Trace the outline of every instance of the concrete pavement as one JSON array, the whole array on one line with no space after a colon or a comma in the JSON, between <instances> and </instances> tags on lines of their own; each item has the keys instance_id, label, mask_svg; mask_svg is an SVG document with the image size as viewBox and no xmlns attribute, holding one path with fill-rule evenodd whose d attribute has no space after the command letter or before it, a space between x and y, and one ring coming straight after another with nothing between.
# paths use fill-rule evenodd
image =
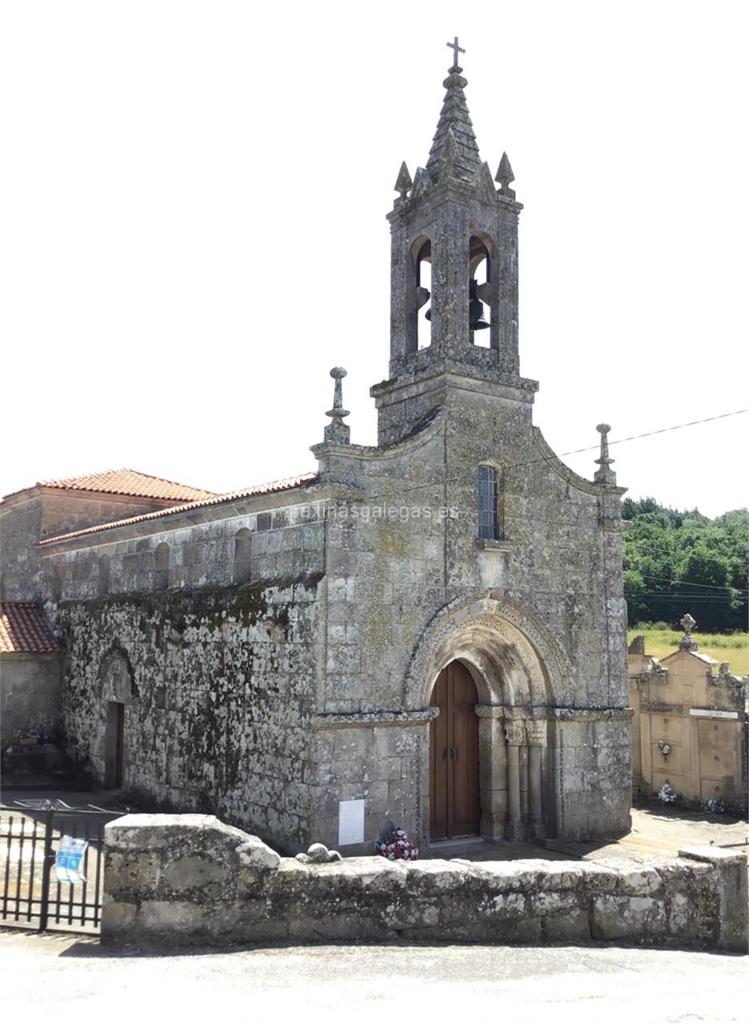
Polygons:
<instances>
[{"instance_id":1,"label":"concrete pavement","mask_svg":"<svg viewBox=\"0 0 749 1024\"><path fill-rule=\"evenodd\" d=\"M265 1024L277 1020L383 1022L395 1019L448 1021L483 1014L518 1024L547 1020L594 1024L690 1024L694 1022L747 1022L748 1013L749 958L691 952L591 947L308 947L149 955L138 951L109 952L92 940L50 934L44 936L0 931L0 998L4 1019L45 1019L85 1015L86 1020L149 1022L153 1019L208 1020L229 1014Z\"/></svg>"}]
</instances>

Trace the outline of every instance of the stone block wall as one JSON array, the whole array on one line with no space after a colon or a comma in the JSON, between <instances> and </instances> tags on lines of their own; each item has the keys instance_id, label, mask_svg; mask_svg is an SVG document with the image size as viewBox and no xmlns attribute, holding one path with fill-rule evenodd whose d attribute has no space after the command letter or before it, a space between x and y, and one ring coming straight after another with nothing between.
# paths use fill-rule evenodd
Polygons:
<instances>
[{"instance_id":1,"label":"stone block wall","mask_svg":"<svg viewBox=\"0 0 749 1024\"><path fill-rule=\"evenodd\" d=\"M42 506L40 497L25 497L19 496L12 504L0 504L0 599L11 601L32 601L38 599L41 587L41 562L37 542L40 538L42 526Z\"/></svg>"},{"instance_id":2,"label":"stone block wall","mask_svg":"<svg viewBox=\"0 0 749 1024\"><path fill-rule=\"evenodd\" d=\"M323 715L316 717L312 748L312 779L314 783L315 807L311 835L330 846L339 845L339 801L360 800L364 802L364 842L345 844L346 855L371 853L374 842L390 821L396 822L423 845L428 833L428 823L421 815L429 785L428 733L429 711L405 713L378 713L349 716Z\"/></svg>"},{"instance_id":3,"label":"stone block wall","mask_svg":"<svg viewBox=\"0 0 749 1024\"><path fill-rule=\"evenodd\" d=\"M573 840L603 838L623 833L622 821L628 822L631 803L631 743L629 737L629 713L580 711L573 713L560 713L555 722L555 748L552 755L554 762L551 772L555 782L557 811L564 838Z\"/></svg>"},{"instance_id":4,"label":"stone block wall","mask_svg":"<svg viewBox=\"0 0 749 1024\"><path fill-rule=\"evenodd\" d=\"M38 600L45 590L50 591L50 580L45 585L42 576L41 549L37 546L40 539L149 512L175 504L171 502L128 496L83 493L37 487L8 497L0 505L0 577L2 581L2 598L6 600Z\"/></svg>"},{"instance_id":5,"label":"stone block wall","mask_svg":"<svg viewBox=\"0 0 749 1024\"><path fill-rule=\"evenodd\" d=\"M217 518L211 507L123 527L97 536L95 546L85 537L43 549L44 595L53 601L85 601L108 595L153 593L168 590L184 590L262 580L285 579L323 571L324 522L316 503L288 508L274 508L254 514L239 505L229 518ZM245 538L246 549L238 555L237 538Z\"/></svg>"},{"instance_id":6,"label":"stone block wall","mask_svg":"<svg viewBox=\"0 0 749 1024\"><path fill-rule=\"evenodd\" d=\"M590 863L532 860L503 862L427 861L404 864L373 856L311 864L281 857L257 839L208 816L186 815L165 816L131 815L107 824L102 942L153 946L228 945L233 943L430 941L467 943L619 942L629 944L692 947L747 953L747 864L745 856L710 847L683 851L678 858Z\"/></svg>"},{"instance_id":7,"label":"stone block wall","mask_svg":"<svg viewBox=\"0 0 749 1024\"><path fill-rule=\"evenodd\" d=\"M48 737L55 736L61 729L60 687L61 679L61 657L57 654L13 654L0 654L0 748L5 749L17 734L26 735L34 733Z\"/></svg>"},{"instance_id":8,"label":"stone block wall","mask_svg":"<svg viewBox=\"0 0 749 1024\"><path fill-rule=\"evenodd\" d=\"M124 704L124 789L155 807L195 811L211 810L257 831L286 849L306 842L310 815L310 720L314 710L317 652L318 576L270 583L159 594L62 603L56 609L56 627L66 651L63 708L67 752L81 765L87 766L97 781L107 782L108 706L111 701Z\"/></svg>"}]
</instances>

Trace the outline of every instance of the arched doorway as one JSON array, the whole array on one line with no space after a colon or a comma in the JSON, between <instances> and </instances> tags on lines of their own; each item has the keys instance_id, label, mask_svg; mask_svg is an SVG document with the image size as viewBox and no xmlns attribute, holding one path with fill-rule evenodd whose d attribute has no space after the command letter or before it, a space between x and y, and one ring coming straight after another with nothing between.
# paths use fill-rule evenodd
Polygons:
<instances>
[{"instance_id":1,"label":"arched doorway","mask_svg":"<svg viewBox=\"0 0 749 1024\"><path fill-rule=\"evenodd\" d=\"M444 768L434 762L448 746L435 731L442 713L435 687L445 671L457 663L473 680L474 717L478 719L480 835L489 839L540 839L557 834L561 806L561 756L558 744L558 708L572 705L569 681L574 677L563 649L533 612L505 598L484 597L454 600L436 614L423 633L411 659L405 682L410 707L429 708L430 750L423 767L433 777L431 787L425 779L420 805L423 823L422 842L430 841L426 823L440 822L444 810L433 810L432 801L440 799L439 773Z\"/></svg>"},{"instance_id":2,"label":"arched doorway","mask_svg":"<svg viewBox=\"0 0 749 1024\"><path fill-rule=\"evenodd\" d=\"M431 706L439 708L439 714L430 722L430 835L433 840L479 834L481 813L479 781L479 720L475 712L478 696L475 684L468 670L458 661L453 661L440 672L432 693Z\"/></svg>"},{"instance_id":3,"label":"arched doorway","mask_svg":"<svg viewBox=\"0 0 749 1024\"><path fill-rule=\"evenodd\" d=\"M118 647L110 651L103 661L100 670L101 689L104 723L101 752L103 764L103 783L110 788L121 788L127 784L128 759L126 742L129 717L137 691L134 683L132 666L126 653Z\"/></svg>"}]
</instances>

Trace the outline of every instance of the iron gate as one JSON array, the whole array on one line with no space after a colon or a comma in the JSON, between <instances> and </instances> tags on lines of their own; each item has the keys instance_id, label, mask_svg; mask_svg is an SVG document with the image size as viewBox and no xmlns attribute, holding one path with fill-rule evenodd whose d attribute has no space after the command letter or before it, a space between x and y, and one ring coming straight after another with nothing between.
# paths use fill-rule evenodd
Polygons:
<instances>
[{"instance_id":1,"label":"iron gate","mask_svg":"<svg viewBox=\"0 0 749 1024\"><path fill-rule=\"evenodd\" d=\"M99 808L91 804L84 808L73 808L62 800L18 800L11 805L0 805L0 924L30 928L38 931L53 930L98 932L100 927L103 887L104 856L103 845L105 824L128 811ZM62 835L85 840L87 844L82 863L83 881L74 884L56 880L55 862Z\"/></svg>"}]
</instances>

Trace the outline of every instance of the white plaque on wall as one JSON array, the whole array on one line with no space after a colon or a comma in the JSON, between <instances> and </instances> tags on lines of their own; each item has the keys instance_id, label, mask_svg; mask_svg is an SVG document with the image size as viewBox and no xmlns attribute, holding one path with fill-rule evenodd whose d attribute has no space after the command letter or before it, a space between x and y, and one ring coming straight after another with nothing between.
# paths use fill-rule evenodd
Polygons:
<instances>
[{"instance_id":1,"label":"white plaque on wall","mask_svg":"<svg viewBox=\"0 0 749 1024\"><path fill-rule=\"evenodd\" d=\"M364 842L364 822L365 802L364 798L363 799L339 801L339 823L338 846L344 846L358 844Z\"/></svg>"}]
</instances>

